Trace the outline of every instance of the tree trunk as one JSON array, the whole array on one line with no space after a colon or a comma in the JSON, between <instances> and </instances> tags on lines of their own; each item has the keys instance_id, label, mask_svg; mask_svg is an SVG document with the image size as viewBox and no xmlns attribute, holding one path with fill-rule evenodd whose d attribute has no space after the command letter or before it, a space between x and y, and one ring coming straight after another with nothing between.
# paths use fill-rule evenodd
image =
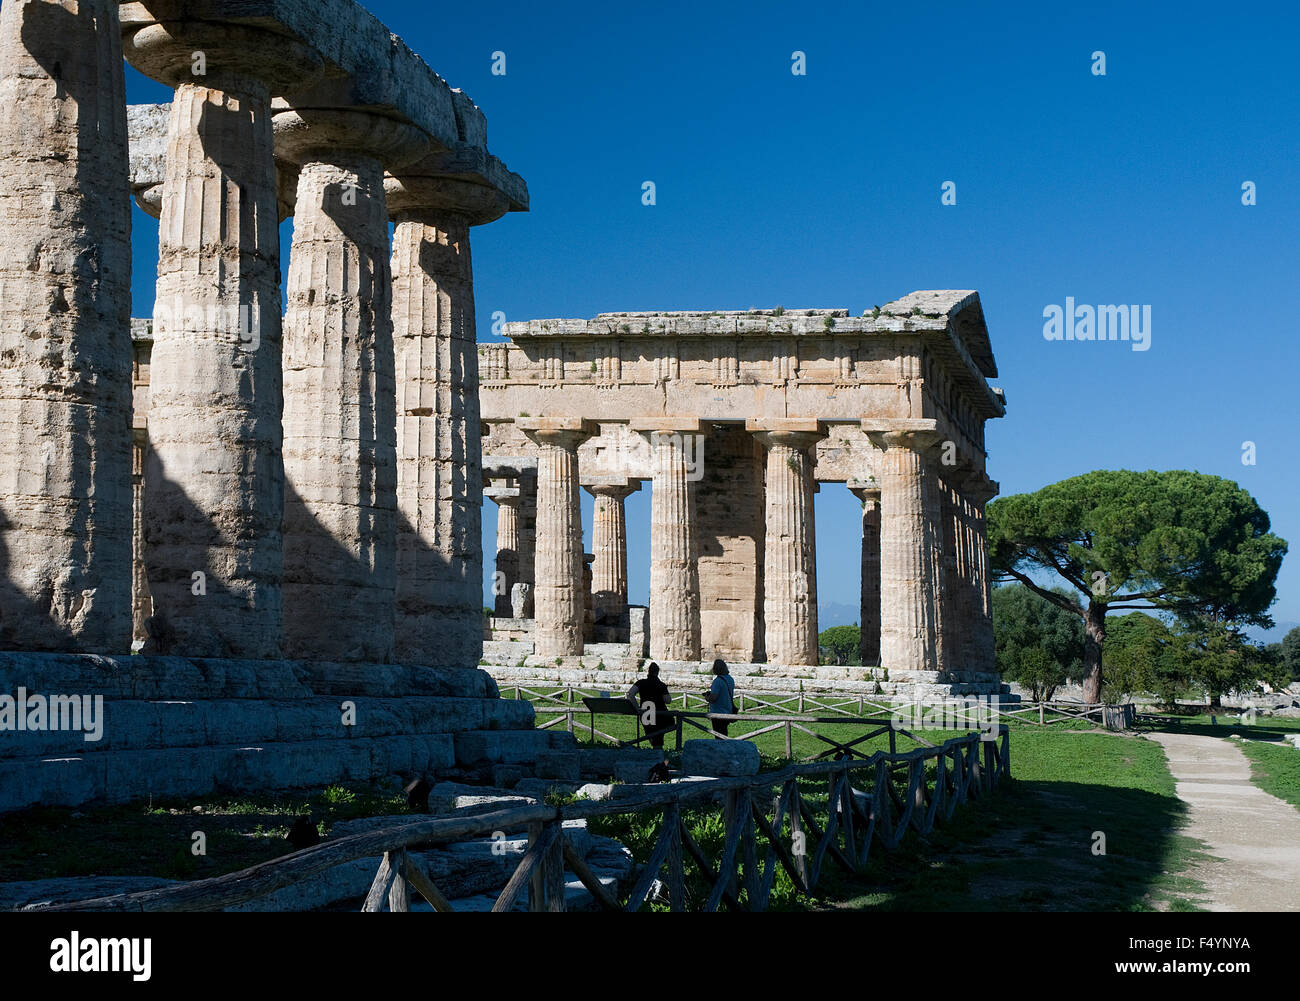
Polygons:
<instances>
[{"instance_id":1,"label":"tree trunk","mask_svg":"<svg viewBox=\"0 0 1300 1001\"><path fill-rule=\"evenodd\" d=\"M1091 600L1084 617L1085 633L1083 699L1086 704L1099 704L1101 700L1102 678L1102 650L1106 629L1106 605Z\"/></svg>"}]
</instances>

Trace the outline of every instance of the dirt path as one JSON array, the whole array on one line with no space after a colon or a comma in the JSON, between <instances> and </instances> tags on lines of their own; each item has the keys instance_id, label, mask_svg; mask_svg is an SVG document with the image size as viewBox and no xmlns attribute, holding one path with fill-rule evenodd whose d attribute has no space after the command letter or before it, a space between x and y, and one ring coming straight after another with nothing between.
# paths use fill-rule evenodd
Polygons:
<instances>
[{"instance_id":1,"label":"dirt path","mask_svg":"<svg viewBox=\"0 0 1300 1001\"><path fill-rule=\"evenodd\" d=\"M1300 911L1300 904L1300 811L1250 783L1251 761L1231 740L1199 735L1152 733L1150 737L1164 746L1176 784L1177 795L1190 806L1189 825L1182 833L1206 842L1210 853L1225 861L1209 864L1197 875L1205 881L1210 910L1219 911Z\"/></svg>"}]
</instances>

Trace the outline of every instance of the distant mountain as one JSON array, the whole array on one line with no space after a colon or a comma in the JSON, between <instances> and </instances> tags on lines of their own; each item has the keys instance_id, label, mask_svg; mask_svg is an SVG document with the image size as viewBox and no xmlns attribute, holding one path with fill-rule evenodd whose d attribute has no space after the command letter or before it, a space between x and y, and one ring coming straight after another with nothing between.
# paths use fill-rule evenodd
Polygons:
<instances>
[{"instance_id":1,"label":"distant mountain","mask_svg":"<svg viewBox=\"0 0 1300 1001\"><path fill-rule=\"evenodd\" d=\"M1252 640L1268 644L1281 642L1287 633L1292 629L1300 626L1300 622L1290 621L1277 621L1275 627L1271 630L1265 630L1253 627L1246 630L1246 635Z\"/></svg>"},{"instance_id":2,"label":"distant mountain","mask_svg":"<svg viewBox=\"0 0 1300 1001\"><path fill-rule=\"evenodd\" d=\"M818 630L824 630L833 626L844 625L858 625L860 618L860 607L828 602L818 604Z\"/></svg>"}]
</instances>

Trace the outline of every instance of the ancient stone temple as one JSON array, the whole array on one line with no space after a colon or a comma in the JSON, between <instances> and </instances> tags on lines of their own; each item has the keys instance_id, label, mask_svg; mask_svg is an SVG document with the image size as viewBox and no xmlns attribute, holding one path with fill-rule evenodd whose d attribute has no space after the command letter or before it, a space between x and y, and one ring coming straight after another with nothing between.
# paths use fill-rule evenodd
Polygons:
<instances>
[{"instance_id":1,"label":"ancient stone temple","mask_svg":"<svg viewBox=\"0 0 1300 1001\"><path fill-rule=\"evenodd\" d=\"M529 705L498 700L495 683L477 667L481 648L480 453L470 229L529 207L526 184L488 152L484 114L353 0L4 0L0 31L0 465L0 693L104 698L101 736L50 728L0 733L0 809L202 793L215 788L272 788L415 774L480 774L519 766L572 737L533 732ZM159 220L157 295L152 317L130 322L130 199ZM122 58L175 93L170 105L126 108ZM281 313L281 255L288 254L287 312ZM293 245L280 246L279 223L294 216Z\"/></svg>"},{"instance_id":2,"label":"ancient stone temple","mask_svg":"<svg viewBox=\"0 0 1300 1001\"><path fill-rule=\"evenodd\" d=\"M536 666L592 653L604 655L600 642L631 641L638 609L628 609L625 497L645 485L651 490L648 647L641 652L661 662L727 661L796 669L819 663L814 493L841 483L862 500L862 524L838 528L860 534L862 656L881 679L929 684L911 693L996 691L984 507L998 489L985 470L985 422L1005 414L1004 395L988 383L998 375L979 298L970 291L921 291L857 317L831 309L696 313L608 313L589 320L538 320L505 324L506 342L480 345L484 470L498 512L497 639L530 640ZM595 497L592 601L584 598L580 488ZM532 609L510 599L521 586L532 595Z\"/></svg>"}]
</instances>

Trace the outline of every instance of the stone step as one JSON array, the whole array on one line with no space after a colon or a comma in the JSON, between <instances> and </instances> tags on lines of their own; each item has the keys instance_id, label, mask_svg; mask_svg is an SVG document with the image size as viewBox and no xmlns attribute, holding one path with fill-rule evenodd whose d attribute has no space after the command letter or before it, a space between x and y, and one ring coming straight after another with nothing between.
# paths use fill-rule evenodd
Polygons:
<instances>
[{"instance_id":1,"label":"stone step","mask_svg":"<svg viewBox=\"0 0 1300 1001\"><path fill-rule=\"evenodd\" d=\"M271 743L258 746L235 745L93 752L73 756L6 759L0 770L0 810L11 811L35 806L78 807L91 803L120 804L152 798L190 798L222 792L265 792L435 773L456 766L454 734L409 735Z\"/></svg>"},{"instance_id":2,"label":"stone step","mask_svg":"<svg viewBox=\"0 0 1300 1001\"><path fill-rule=\"evenodd\" d=\"M87 740L83 730L30 730L6 732L0 740L0 759L187 747L364 738L418 734L453 733L470 730L530 730L535 717L529 704L511 699L413 696L407 698L329 697L316 696L289 700L226 699L162 700L104 699L98 721L100 740ZM350 705L352 726L344 726L344 704Z\"/></svg>"},{"instance_id":3,"label":"stone step","mask_svg":"<svg viewBox=\"0 0 1300 1001\"><path fill-rule=\"evenodd\" d=\"M489 664L517 665L533 654L534 646L532 642L524 641L484 640L483 645L482 659Z\"/></svg>"},{"instance_id":4,"label":"stone step","mask_svg":"<svg viewBox=\"0 0 1300 1001\"><path fill-rule=\"evenodd\" d=\"M16 694L20 687L30 692L65 695L91 693L117 698L145 700L174 699L288 699L324 695L403 697L410 695L474 698L494 697L497 693L491 677L476 667L435 667L389 664L311 662L282 660L264 661L146 656L113 656L0 652L0 693Z\"/></svg>"},{"instance_id":5,"label":"stone step","mask_svg":"<svg viewBox=\"0 0 1300 1001\"><path fill-rule=\"evenodd\" d=\"M461 767L470 767L500 764L531 764L540 753L550 751L572 751L578 749L574 735L564 730L505 730L499 731L479 731L458 733L454 735L456 764Z\"/></svg>"},{"instance_id":6,"label":"stone step","mask_svg":"<svg viewBox=\"0 0 1300 1001\"><path fill-rule=\"evenodd\" d=\"M915 672L937 680L909 680L887 681L788 677L765 673L734 676L738 694L761 693L788 697L802 692L812 698L858 697L907 698L938 698L958 696L1009 696L1001 682L939 682L936 672ZM547 666L531 660L523 667L489 667L499 686L511 696L516 685L539 691L569 686L621 695L642 675L640 671L623 668L596 670L589 665L584 668ZM695 664L695 671L688 673L665 669L660 676L673 694L680 695L684 691L701 694L711 686L712 673ZM581 712L581 702L574 702L575 707Z\"/></svg>"}]
</instances>

